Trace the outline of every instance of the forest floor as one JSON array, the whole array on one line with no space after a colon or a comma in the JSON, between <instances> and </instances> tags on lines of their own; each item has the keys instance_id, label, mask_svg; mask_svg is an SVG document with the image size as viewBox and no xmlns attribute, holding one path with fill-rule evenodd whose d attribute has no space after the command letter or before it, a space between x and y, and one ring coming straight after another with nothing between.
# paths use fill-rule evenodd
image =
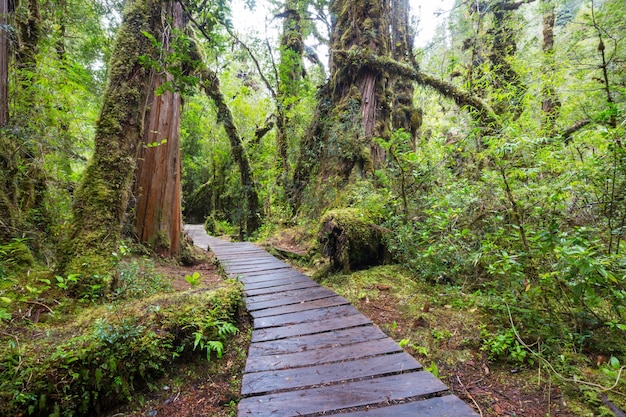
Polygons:
<instances>
[{"instance_id":1,"label":"forest floor","mask_svg":"<svg viewBox=\"0 0 626 417\"><path fill-rule=\"evenodd\" d=\"M398 267L383 267L373 273L364 272L345 276L331 276L322 282L351 300L357 308L400 344L429 370L449 386L452 392L464 400L482 416L574 416L565 404L561 391L547 376L540 373L537 366L522 367L488 362L485 352L480 350L480 315L477 309L449 301L446 294L438 293L439 288L420 286L424 293L406 293L406 284L396 279ZM173 416L179 417L212 416L219 417L236 416L241 380L250 333L250 323L244 313L241 319L241 333L227 345L221 360L208 362L203 357L193 363L179 365L154 386L158 388L139 394L132 403L110 413L108 417ZM160 266L158 272L172 277L174 289L184 290L190 287L183 277L197 271L203 276L202 286L213 286L222 280L215 265L209 262L192 267ZM271 245L281 251L304 253L291 238L272 240Z\"/></svg>"},{"instance_id":2,"label":"forest floor","mask_svg":"<svg viewBox=\"0 0 626 417\"><path fill-rule=\"evenodd\" d=\"M240 394L242 373L244 369L251 328L247 315L242 312L238 325L240 332L225 344L222 358L209 361L202 355L190 363L179 363L166 375L154 384L155 388L138 393L131 403L118 408L108 414L109 417L186 417L207 416L222 417L237 416L237 402ZM223 279L213 261L209 260L200 264L188 267L165 264L156 266L156 273L172 278L171 284L174 290L184 291L191 288L185 277L199 271L202 279L199 287L216 287Z\"/></svg>"}]
</instances>

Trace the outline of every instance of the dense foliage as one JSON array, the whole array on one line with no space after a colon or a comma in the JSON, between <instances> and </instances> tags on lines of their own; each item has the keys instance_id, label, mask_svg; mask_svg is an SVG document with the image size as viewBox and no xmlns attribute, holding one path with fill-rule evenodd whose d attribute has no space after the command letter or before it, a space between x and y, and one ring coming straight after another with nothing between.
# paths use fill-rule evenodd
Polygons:
<instances>
[{"instance_id":1,"label":"dense foliage","mask_svg":"<svg viewBox=\"0 0 626 417\"><path fill-rule=\"evenodd\" d=\"M101 122L122 128L104 109L98 118L112 65L133 63L130 73L169 75L156 94L167 91L183 95L180 124L183 213L187 222L204 223L210 232L238 239L262 239L285 227L300 226L310 240L318 239L317 255L336 255L333 267L347 270L379 262L394 262L410 270L415 280L471 293L488 320L480 337L488 358L526 365L546 360L570 374L575 366L568 358L575 354L609 357L604 377L618 379L626 361L626 16L623 0L456 1L447 22L429 44L416 50L407 37L413 30L400 9L362 8L360 3L289 0L270 4L267 26L281 35L266 39L259 33L236 34L228 2L183 2L186 28L153 36L146 21L136 17L139 53L112 41L121 24L123 2L78 0L70 6L64 1L16 2L2 33L10 35L8 88L8 120L0 129L0 327L4 343L13 343L13 331L32 319L17 313L34 304L49 305L61 289L65 298L94 302L121 291L120 240L138 238L133 224L137 199L130 182L136 157L133 145L120 156L103 140L96 153L124 162L125 174L112 224L99 231L89 251L65 243L76 234L81 209L76 197L95 194L84 173ZM69 361L63 355L78 348L108 346L103 333L117 332L123 340L145 340L149 351L161 337L137 317L89 328L80 339L64 342L67 352L49 356L78 382L88 380L81 372L103 364ZM53 394L11 385L9 403L45 407ZM25 370L17 357L9 357L1 367L2 383ZM110 99L127 114L147 110L121 98ZM329 46L333 50L330 78L317 55ZM112 373L117 397L129 396L130 381L116 382ZM88 410L98 389L79 387L89 393L80 408ZM73 274L53 274L67 256ZM90 214L85 221L101 227L102 221ZM165 361L172 350L152 352ZM328 237L340 243L329 250ZM168 140L146 144L161 147Z\"/></svg>"}]
</instances>

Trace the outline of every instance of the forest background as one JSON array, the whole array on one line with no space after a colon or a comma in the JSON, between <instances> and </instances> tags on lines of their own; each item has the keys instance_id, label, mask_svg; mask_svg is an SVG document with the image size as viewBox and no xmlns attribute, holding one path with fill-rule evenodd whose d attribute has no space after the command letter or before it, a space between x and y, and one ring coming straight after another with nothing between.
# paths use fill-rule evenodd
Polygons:
<instances>
[{"instance_id":1,"label":"forest background","mask_svg":"<svg viewBox=\"0 0 626 417\"><path fill-rule=\"evenodd\" d=\"M0 306L2 407L31 414L93 413L99 398L130 399L136 381L149 381L164 370L162 363L194 351L221 352L225 339L234 333L239 289L233 282L207 293L165 293L163 278L146 272L160 258L194 264L197 257L182 233L182 223L204 223L209 233L265 242L286 232L303 249L298 261L315 268L320 280L384 264L401 265L401 274L440 293L459 293L458 308L478 312L479 336L466 341L493 362L543 370L568 387L580 415L617 415L624 406L623 364L626 360L626 152L625 147L626 25L624 0L522 0L456 1L445 24L426 45L414 47L416 22L410 19L408 1L287 0L271 2L266 25L280 35L275 39L236 33L227 1L0 0ZM199 306L211 312L211 320L197 316ZM141 345L141 354L125 346L127 342ZM62 391L52 381L72 381ZM327 63L317 53L330 50ZM108 351L96 359L93 351Z\"/></svg>"}]
</instances>

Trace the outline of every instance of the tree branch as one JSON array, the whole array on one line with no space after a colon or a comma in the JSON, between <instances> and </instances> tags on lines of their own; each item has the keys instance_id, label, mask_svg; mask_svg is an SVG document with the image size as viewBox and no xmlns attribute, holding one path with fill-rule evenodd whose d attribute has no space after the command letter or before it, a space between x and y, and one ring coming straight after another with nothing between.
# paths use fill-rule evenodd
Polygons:
<instances>
[{"instance_id":1,"label":"tree branch","mask_svg":"<svg viewBox=\"0 0 626 417\"><path fill-rule=\"evenodd\" d=\"M570 142L571 140L571 136L578 131L590 124L593 121L590 119L586 119L578 121L571 126L564 130L560 135L566 144Z\"/></svg>"},{"instance_id":2,"label":"tree branch","mask_svg":"<svg viewBox=\"0 0 626 417\"><path fill-rule=\"evenodd\" d=\"M468 107L475 111L481 119L484 125L492 128L500 126L497 116L487 103L450 83L427 74L414 67L389 58L377 56L372 54L364 54L357 51L346 51L338 50L332 52L341 56L345 59L347 65L360 66L368 66L372 68L402 76L413 80L419 84L432 88L444 96L451 99L460 107Z\"/></svg>"},{"instance_id":3,"label":"tree branch","mask_svg":"<svg viewBox=\"0 0 626 417\"><path fill-rule=\"evenodd\" d=\"M266 77L261 69L260 64L258 60L249 47L235 35L228 26L223 24L224 27L232 38L243 48L245 49L250 57L253 61L260 77L272 96L276 101L277 95L275 90L270 83Z\"/></svg>"}]
</instances>

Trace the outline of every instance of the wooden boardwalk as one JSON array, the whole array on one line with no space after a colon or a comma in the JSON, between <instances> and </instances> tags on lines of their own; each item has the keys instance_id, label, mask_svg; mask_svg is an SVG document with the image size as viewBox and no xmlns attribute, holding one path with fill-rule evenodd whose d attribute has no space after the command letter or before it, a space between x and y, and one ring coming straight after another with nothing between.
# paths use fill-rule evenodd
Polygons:
<instances>
[{"instance_id":1,"label":"wooden boardwalk","mask_svg":"<svg viewBox=\"0 0 626 417\"><path fill-rule=\"evenodd\" d=\"M232 243L207 236L201 226L187 225L186 229L196 245L213 251L229 277L239 279L244 285L247 308L253 320L252 338L242 384L242 397L238 409L238 416L275 416L279 417L337 415L345 417L476 416L469 406L448 391L447 387L430 373L342 297L315 282L251 243Z\"/></svg>"}]
</instances>

